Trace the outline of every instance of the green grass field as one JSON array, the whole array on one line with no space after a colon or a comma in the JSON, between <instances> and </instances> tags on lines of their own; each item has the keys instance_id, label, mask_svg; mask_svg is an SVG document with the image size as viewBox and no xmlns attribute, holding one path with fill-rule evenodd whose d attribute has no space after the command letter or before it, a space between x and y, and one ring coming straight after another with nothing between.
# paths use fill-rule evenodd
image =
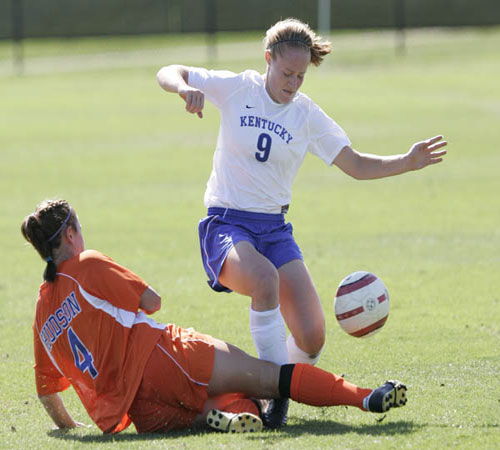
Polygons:
<instances>
[{"instance_id":1,"label":"green grass field","mask_svg":"<svg viewBox=\"0 0 500 450\"><path fill-rule=\"evenodd\" d=\"M259 34L221 36L216 60L209 61L202 36L26 41L25 75L14 75L10 43L0 42L0 164L1 231L0 293L3 312L0 319L0 448L287 448L391 449L500 448L500 176L499 129L500 115L500 29L409 31L405 56L397 56L393 33L342 33L332 36L335 51L320 69L310 68L303 90L345 128L357 150L383 154L405 152L413 142L442 133L450 143L445 163L396 178L366 182L356 181L309 155L294 184L294 197L288 217L320 293L327 318L327 343L319 365L363 386L374 386L393 377L407 382L409 401L405 408L391 411L384 420L353 408L313 408L297 404L291 406L286 429L247 436L197 432L137 436L133 427L118 436L103 436L96 426L69 432L56 431L37 399L34 386L31 323L44 265L35 252L23 242L19 229L22 219L45 197L63 197L70 201L80 215L88 248L97 248L141 275L163 296L164 307L156 316L157 321L170 321L221 337L255 355L248 327L248 298L213 293L206 285L199 254L197 223L205 212L202 200L217 134L219 117L212 105L207 107L203 121L184 112L182 100L159 90L154 75L163 64L178 63L242 70L248 67L265 70ZM342 332L333 315L333 296L340 279L354 270L372 270L385 281L391 295L391 315L383 331L368 340L356 340ZM89 418L71 389L62 396L75 419L90 424Z\"/></svg>"}]
</instances>

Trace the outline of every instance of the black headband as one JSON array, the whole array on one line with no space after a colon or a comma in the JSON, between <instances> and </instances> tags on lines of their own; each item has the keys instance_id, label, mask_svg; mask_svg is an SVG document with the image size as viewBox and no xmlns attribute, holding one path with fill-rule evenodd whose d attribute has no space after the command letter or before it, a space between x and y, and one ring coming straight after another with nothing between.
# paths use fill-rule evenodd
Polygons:
<instances>
[{"instance_id":1,"label":"black headband","mask_svg":"<svg viewBox=\"0 0 500 450\"><path fill-rule=\"evenodd\" d=\"M284 43L291 42L300 43L308 47L309 47L308 43L301 39L285 39L283 40L277 41L270 45L269 48L270 48L279 44Z\"/></svg>"}]
</instances>

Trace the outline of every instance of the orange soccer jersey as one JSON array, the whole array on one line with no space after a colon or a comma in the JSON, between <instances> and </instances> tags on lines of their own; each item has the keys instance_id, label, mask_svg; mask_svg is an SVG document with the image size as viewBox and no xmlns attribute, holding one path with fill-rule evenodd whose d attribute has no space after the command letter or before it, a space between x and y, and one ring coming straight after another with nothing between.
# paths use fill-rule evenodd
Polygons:
<instances>
[{"instance_id":1,"label":"orange soccer jersey","mask_svg":"<svg viewBox=\"0 0 500 450\"><path fill-rule=\"evenodd\" d=\"M129 424L127 412L133 401L149 357L165 327L146 316L139 308L140 297L147 287L146 283L138 276L97 251L88 250L61 263L58 267L58 274L54 283L45 282L41 286L36 308L34 328L35 374L38 395L45 395L62 391L72 384L92 420L105 432L119 431Z\"/></svg>"}]
</instances>

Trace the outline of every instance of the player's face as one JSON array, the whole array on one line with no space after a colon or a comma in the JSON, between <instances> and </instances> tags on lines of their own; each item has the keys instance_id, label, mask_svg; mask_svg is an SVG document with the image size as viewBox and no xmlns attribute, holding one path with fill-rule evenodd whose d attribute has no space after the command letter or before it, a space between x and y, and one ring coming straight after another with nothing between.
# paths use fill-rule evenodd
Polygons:
<instances>
[{"instance_id":1,"label":"player's face","mask_svg":"<svg viewBox=\"0 0 500 450\"><path fill-rule=\"evenodd\" d=\"M281 56L279 54L273 59L268 51L266 53L266 59L268 66L266 76L266 89L271 98L278 103L284 104L289 103L293 99L303 82L306 71L310 61L310 52L302 48L291 47L287 47Z\"/></svg>"}]
</instances>

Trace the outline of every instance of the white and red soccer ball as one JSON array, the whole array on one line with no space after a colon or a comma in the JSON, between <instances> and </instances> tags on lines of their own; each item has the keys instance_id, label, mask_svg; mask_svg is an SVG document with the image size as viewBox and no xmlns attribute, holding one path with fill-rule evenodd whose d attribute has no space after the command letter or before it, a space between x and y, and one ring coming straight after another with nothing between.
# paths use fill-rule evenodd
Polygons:
<instances>
[{"instance_id":1,"label":"white and red soccer ball","mask_svg":"<svg viewBox=\"0 0 500 450\"><path fill-rule=\"evenodd\" d=\"M359 271L351 274L342 280L337 290L335 298L335 315L342 329L352 336L359 337L367 337L376 333L385 323L389 314L390 304L388 291L382 280L372 273L364 271Z\"/></svg>"}]
</instances>

